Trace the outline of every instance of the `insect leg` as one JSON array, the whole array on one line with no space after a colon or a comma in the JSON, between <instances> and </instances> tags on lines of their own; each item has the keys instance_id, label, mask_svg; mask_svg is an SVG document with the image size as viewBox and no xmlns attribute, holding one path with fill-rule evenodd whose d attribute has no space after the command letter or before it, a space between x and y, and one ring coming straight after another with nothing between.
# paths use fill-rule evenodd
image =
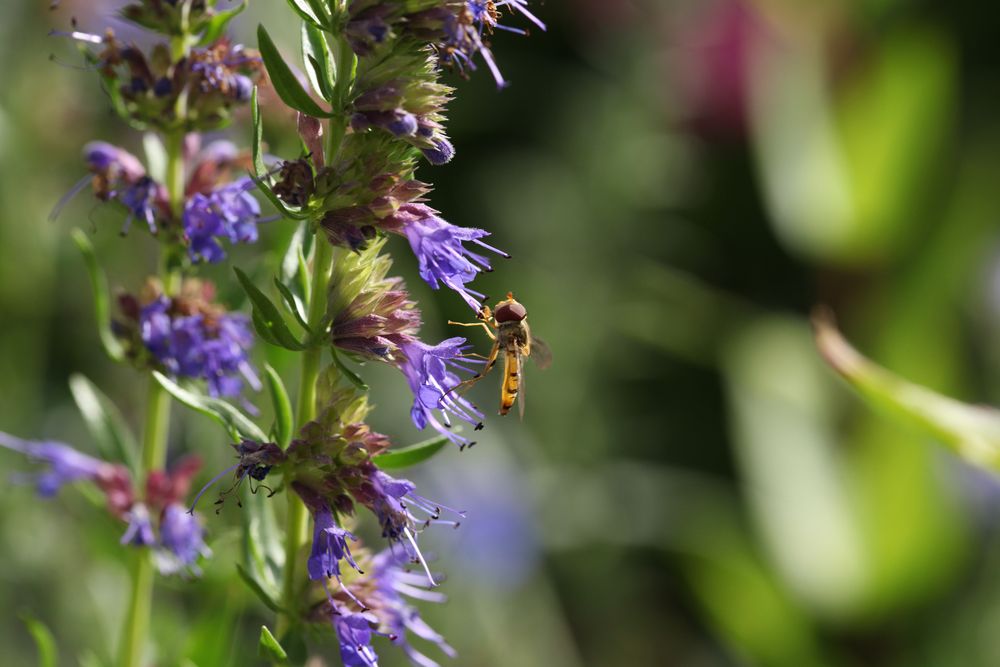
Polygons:
<instances>
[{"instance_id":1,"label":"insect leg","mask_svg":"<svg viewBox=\"0 0 1000 667\"><path fill-rule=\"evenodd\" d=\"M492 348L485 367L479 373L451 388L446 394L455 391L467 389L484 377L494 366L498 358L500 346L498 342L495 342Z\"/></svg>"},{"instance_id":2,"label":"insect leg","mask_svg":"<svg viewBox=\"0 0 1000 667\"><path fill-rule=\"evenodd\" d=\"M455 322L449 320L448 324L460 326L471 327L481 327L484 329L491 339L496 340L496 336L485 322L467 323Z\"/></svg>"}]
</instances>

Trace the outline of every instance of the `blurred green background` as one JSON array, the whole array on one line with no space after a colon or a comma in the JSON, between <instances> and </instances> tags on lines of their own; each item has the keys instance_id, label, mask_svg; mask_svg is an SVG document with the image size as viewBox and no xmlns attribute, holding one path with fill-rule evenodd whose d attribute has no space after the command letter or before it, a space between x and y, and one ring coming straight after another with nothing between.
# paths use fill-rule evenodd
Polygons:
<instances>
[{"instance_id":1,"label":"blurred green background","mask_svg":"<svg viewBox=\"0 0 1000 667\"><path fill-rule=\"evenodd\" d=\"M526 419L493 418L472 451L449 451L412 474L426 496L470 510L461 530L428 535L451 601L424 614L459 649L458 665L576 667L619 665L1000 665L1000 484L963 465L921 435L865 408L822 364L812 344L807 315L816 304L832 305L849 337L875 360L902 375L966 401L1000 403L1000 90L999 11L989 3L903 0L549 0L535 8L551 30L526 38L501 33L493 42L511 88L497 94L486 71L458 84L449 127L459 153L449 166L419 170L435 187L431 202L454 224L484 227L514 256L477 285L496 298L511 289L528 308L533 331L550 342L556 361L545 373L528 367ZM139 134L124 128L71 44L45 35L77 18L83 30L136 34L112 19L115 2L17 0L0 4L0 429L25 437L61 439L94 452L67 388L68 376L82 372L113 397L134 427L141 424L143 381L129 369L114 367L99 350L84 267L67 234L74 225L90 232L114 287L135 288L154 264L155 249L147 234L118 237L119 219L84 193L54 224L45 220L52 205L84 174L80 147L93 138L112 140L140 153ZM6 483L0 497L0 637L5 665L33 665L35 650L18 615L35 616L53 629L63 665L106 665L114 650L127 584L118 526L76 489L43 503L26 487ZM200 582L161 581L153 626L160 665L255 665L258 626L272 619L235 578L240 510L233 504L206 518L215 555ZM406 384L392 369L363 368L373 388L376 426L404 444L421 438L409 422ZM178 406L173 421L171 457L196 450L208 460L202 479L232 460L222 431ZM404 241L389 245L425 313L427 339L456 335L443 322L468 315L454 294L433 292L420 282ZM297 26L283 2L256 0L236 22L237 38L249 44L259 21L294 55ZM233 253L233 262L263 280L272 272L290 228L273 222L258 246ZM272 102L263 109L271 152L289 157L296 148L289 116ZM210 269L233 306L240 300L226 267ZM292 376L294 359L261 345L257 352ZM481 406L497 402L495 377L472 391ZM4 471L26 469L17 455L0 451ZM226 133L246 145L245 117ZM384 665L405 663L386 646Z\"/></svg>"}]
</instances>

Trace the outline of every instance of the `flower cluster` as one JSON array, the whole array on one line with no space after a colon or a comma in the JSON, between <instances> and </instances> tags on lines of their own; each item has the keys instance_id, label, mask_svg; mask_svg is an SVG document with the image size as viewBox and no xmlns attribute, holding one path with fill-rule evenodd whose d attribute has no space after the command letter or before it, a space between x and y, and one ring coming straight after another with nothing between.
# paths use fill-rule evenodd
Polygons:
<instances>
[{"instance_id":1,"label":"flower cluster","mask_svg":"<svg viewBox=\"0 0 1000 667\"><path fill-rule=\"evenodd\" d=\"M165 186L151 178L139 158L124 149L105 142L91 142L85 146L84 155L87 166L92 175L82 180L62 199L53 212L55 217L69 199L89 183L97 199L122 205L127 213L122 229L122 235L127 233L134 219L143 219L152 235L166 231L164 242L174 242L186 248L187 254L192 261L219 262L227 256L221 242L225 240L232 244L257 242L258 236L257 224L262 221L260 205L250 192L257 186L246 176L233 179L234 173L247 166L248 156L228 141L221 140L213 142L201 149L199 135L189 134L184 145L188 158L185 165L190 177L185 185L183 210L178 221L171 208Z\"/></svg>"},{"instance_id":2,"label":"flower cluster","mask_svg":"<svg viewBox=\"0 0 1000 667\"><path fill-rule=\"evenodd\" d=\"M477 69L476 60L479 55L487 65L499 88L508 84L501 74L490 47L488 37L496 29L519 34L527 34L526 30L501 24L501 12L506 9L525 18L541 30L545 31L545 25L528 10L526 0L434 0L418 3L406 3L390 0L359 0L349 4L346 33L355 51L360 55L371 54L383 45L399 38L409 38L418 42L432 45L446 63L464 74Z\"/></svg>"},{"instance_id":3,"label":"flower cluster","mask_svg":"<svg viewBox=\"0 0 1000 667\"><path fill-rule=\"evenodd\" d=\"M338 637L342 661L346 667L369 667L376 664L377 656L371 644L374 635L384 636L401 648L413 664L429 667L438 664L417 649L410 641L410 635L435 645L447 656L453 658L457 655L441 634L432 629L422 618L410 599L433 602L445 602L445 595L428 590L428 580L424 575L409 571L409 558L401 550L389 548L371 556L363 547L359 552L362 574L351 581L351 590L337 591L315 607L311 615L317 621L331 623Z\"/></svg>"},{"instance_id":4,"label":"flower cluster","mask_svg":"<svg viewBox=\"0 0 1000 667\"><path fill-rule=\"evenodd\" d=\"M451 429L453 417L477 429L482 427L483 414L471 403L454 391L462 382L461 374L471 376L481 361L470 356L464 338L453 338L436 345L428 345L419 339L420 314L400 278L386 277L392 261L379 253L385 242L381 239L362 252L338 254L331 281L328 301L331 312L337 313L331 325L331 341L336 349L368 359L383 361L393 364L402 372L414 397L411 413L413 424L421 431L429 425L462 448L474 443Z\"/></svg>"},{"instance_id":5,"label":"flower cluster","mask_svg":"<svg viewBox=\"0 0 1000 667\"><path fill-rule=\"evenodd\" d=\"M211 554L204 542L204 531L198 518L188 513L182 503L189 491L191 480L202 464L197 457L184 458L171 471L155 470L147 475L144 498L139 499L135 493L131 474L126 466L111 463L86 455L65 444L56 442L23 440L0 432L0 446L11 449L47 466L42 472L21 478L33 483L41 497L53 497L65 483L90 482L96 485L105 496L109 512L127 525L120 542L124 545L153 548L159 569L164 574L188 573L199 574L198 559Z\"/></svg>"},{"instance_id":6,"label":"flower cluster","mask_svg":"<svg viewBox=\"0 0 1000 667\"><path fill-rule=\"evenodd\" d=\"M246 382L255 390L260 389L260 382L249 361L248 353L253 341L248 317L239 313L229 313L214 301L214 287L209 283L189 279L185 282L179 294L172 297L165 295L155 280L149 283L141 296L123 295L118 299L124 318L116 323L116 331L127 344L131 356L141 362L163 370L173 376L205 380L210 396L239 396Z\"/></svg>"},{"instance_id":7,"label":"flower cluster","mask_svg":"<svg viewBox=\"0 0 1000 667\"><path fill-rule=\"evenodd\" d=\"M153 46L148 54L133 44L122 44L109 29L103 36L77 31L67 33L55 32L99 49L87 52L87 57L101 75L113 104L120 115L138 128L155 128L162 131L202 131L216 129L228 123L235 108L249 101L255 80L261 76L262 65L258 54L240 45L233 45L225 37L219 37L209 45L192 49L178 58L169 44L161 42Z\"/></svg>"}]
</instances>

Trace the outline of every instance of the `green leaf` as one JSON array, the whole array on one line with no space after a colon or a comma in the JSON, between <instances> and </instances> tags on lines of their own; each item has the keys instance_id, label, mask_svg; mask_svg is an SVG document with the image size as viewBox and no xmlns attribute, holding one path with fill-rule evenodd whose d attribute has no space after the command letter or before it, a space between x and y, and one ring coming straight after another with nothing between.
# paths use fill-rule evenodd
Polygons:
<instances>
[{"instance_id":1,"label":"green leaf","mask_svg":"<svg viewBox=\"0 0 1000 667\"><path fill-rule=\"evenodd\" d=\"M32 617L27 615L21 615L21 619L24 623L34 639L38 653L38 667L56 667L57 663L57 650L55 641L51 632L43 623Z\"/></svg>"},{"instance_id":2,"label":"green leaf","mask_svg":"<svg viewBox=\"0 0 1000 667\"><path fill-rule=\"evenodd\" d=\"M376 456L372 459L381 469L400 469L409 467L427 460L437 453L450 441L446 436L439 436L402 448L393 450Z\"/></svg>"},{"instance_id":3,"label":"green leaf","mask_svg":"<svg viewBox=\"0 0 1000 667\"><path fill-rule=\"evenodd\" d=\"M267 598L271 601L280 599L285 555L282 540L283 533L278 527L274 511L274 505L259 488L255 494L247 483L243 490L243 510L242 514L243 526L242 544L243 548L243 567L256 584L260 587Z\"/></svg>"},{"instance_id":4,"label":"green leaf","mask_svg":"<svg viewBox=\"0 0 1000 667\"><path fill-rule=\"evenodd\" d=\"M143 134L143 147L146 158L146 166L148 174L153 180L159 183L164 183L166 180L166 174L167 156L165 148L159 136L153 132L147 132Z\"/></svg>"},{"instance_id":5,"label":"green leaf","mask_svg":"<svg viewBox=\"0 0 1000 667\"><path fill-rule=\"evenodd\" d=\"M258 88L255 86L252 93L251 102L251 110L253 134L252 139L252 161L255 176L259 179L263 179L267 174L266 166L263 161L262 148L262 119L260 113L258 95Z\"/></svg>"},{"instance_id":6,"label":"green leaf","mask_svg":"<svg viewBox=\"0 0 1000 667\"><path fill-rule=\"evenodd\" d=\"M259 643L258 652L259 656L270 660L287 661L288 655L271 633L266 625L262 625Z\"/></svg>"},{"instance_id":7,"label":"green leaf","mask_svg":"<svg viewBox=\"0 0 1000 667\"><path fill-rule=\"evenodd\" d=\"M314 10L310 5L311 3L307 0L287 0L288 4L294 12L300 16L304 21L320 28L325 27L318 17L324 17L324 12Z\"/></svg>"},{"instance_id":8,"label":"green leaf","mask_svg":"<svg viewBox=\"0 0 1000 667\"><path fill-rule=\"evenodd\" d=\"M73 374L69 380L69 386L75 402L83 417L88 430L100 449L104 458L114 461L123 461L132 471L136 470L138 459L138 446L134 435L115 405L91 382L82 374Z\"/></svg>"},{"instance_id":9,"label":"green leaf","mask_svg":"<svg viewBox=\"0 0 1000 667\"><path fill-rule=\"evenodd\" d=\"M79 667L107 667L93 651L88 650L87 652L81 654L78 659L78 663Z\"/></svg>"},{"instance_id":10,"label":"green leaf","mask_svg":"<svg viewBox=\"0 0 1000 667\"><path fill-rule=\"evenodd\" d=\"M225 428L234 441L240 440L244 437L257 442L267 442L268 438L265 433L244 414L235 407L223 400L203 395L182 387L168 377L157 371L153 371L152 375L158 383L180 403L215 420Z\"/></svg>"},{"instance_id":11,"label":"green leaf","mask_svg":"<svg viewBox=\"0 0 1000 667\"><path fill-rule=\"evenodd\" d=\"M302 305L299 300L286 285L275 277L274 283L289 310L295 318L298 323L307 333L311 333L311 329L302 311Z\"/></svg>"},{"instance_id":12,"label":"green leaf","mask_svg":"<svg viewBox=\"0 0 1000 667\"><path fill-rule=\"evenodd\" d=\"M298 258L304 243L305 236L308 232L308 224L304 222L299 224L292 236L281 263L281 281L288 285L294 285L296 276L300 268Z\"/></svg>"},{"instance_id":13,"label":"green leaf","mask_svg":"<svg viewBox=\"0 0 1000 667\"><path fill-rule=\"evenodd\" d=\"M94 309L100 340L105 351L112 360L119 361L124 360L124 349L111 329L110 300L106 279L100 268L97 257L92 244L84 232L75 228L71 233L74 241L80 251L85 263L94 296Z\"/></svg>"},{"instance_id":14,"label":"green leaf","mask_svg":"<svg viewBox=\"0 0 1000 667\"><path fill-rule=\"evenodd\" d=\"M270 329L258 311L255 308L252 312L251 317L254 328L258 336L266 342L276 346L280 346L280 344L272 334Z\"/></svg>"},{"instance_id":15,"label":"green leaf","mask_svg":"<svg viewBox=\"0 0 1000 667\"><path fill-rule=\"evenodd\" d=\"M227 10L221 11L214 15L208 22L200 40L200 44L205 45L215 42L218 38L222 36L228 23L237 15L243 11L247 5L247 0L243 0L240 4Z\"/></svg>"},{"instance_id":16,"label":"green leaf","mask_svg":"<svg viewBox=\"0 0 1000 667\"><path fill-rule=\"evenodd\" d=\"M301 32L302 56L308 78L313 88L320 96L329 101L333 100L335 84L335 64L323 31L308 22L303 22Z\"/></svg>"},{"instance_id":17,"label":"green leaf","mask_svg":"<svg viewBox=\"0 0 1000 667\"><path fill-rule=\"evenodd\" d=\"M281 313L270 299L254 285L247 275L235 266L234 270L241 285L253 304L254 312L253 316L255 325L264 325L272 340L281 346L294 351L301 351L307 349L290 331Z\"/></svg>"},{"instance_id":18,"label":"green leaf","mask_svg":"<svg viewBox=\"0 0 1000 667\"><path fill-rule=\"evenodd\" d=\"M291 440L293 434L294 422L292 407L287 392L280 376L269 364L265 364L265 375L275 414L277 444L283 449L287 447Z\"/></svg>"},{"instance_id":19,"label":"green leaf","mask_svg":"<svg viewBox=\"0 0 1000 667\"><path fill-rule=\"evenodd\" d=\"M274 612L281 612L281 607L246 570L241 564L236 563L237 571L240 577L247 585L250 589L260 600L266 606Z\"/></svg>"},{"instance_id":20,"label":"green leaf","mask_svg":"<svg viewBox=\"0 0 1000 667\"><path fill-rule=\"evenodd\" d=\"M274 193L269 185L260 178L252 177L252 179L258 188L279 212L286 218L298 220L304 220L311 215L308 211L298 211L288 208Z\"/></svg>"},{"instance_id":21,"label":"green leaf","mask_svg":"<svg viewBox=\"0 0 1000 667\"><path fill-rule=\"evenodd\" d=\"M959 456L976 465L994 470L1000 470L1000 411L986 406L970 405L942 395L901 378L867 359L848 343L836 328L829 313L819 311L812 317L818 349L830 366L853 386L867 403L915 426L953 449Z\"/></svg>"},{"instance_id":22,"label":"green leaf","mask_svg":"<svg viewBox=\"0 0 1000 667\"><path fill-rule=\"evenodd\" d=\"M345 375L350 382L363 391L368 391L369 389L368 385L364 382L362 378L345 365L337 352L335 348L331 347L331 352L333 360L338 369Z\"/></svg>"},{"instance_id":23,"label":"green leaf","mask_svg":"<svg viewBox=\"0 0 1000 667\"><path fill-rule=\"evenodd\" d=\"M285 104L294 109L319 118L330 117L331 113L321 108L302 87L292 70L282 58L280 53L263 26L259 24L257 33L259 49L269 76L276 92Z\"/></svg>"},{"instance_id":24,"label":"green leaf","mask_svg":"<svg viewBox=\"0 0 1000 667\"><path fill-rule=\"evenodd\" d=\"M312 14L319 18L321 27L330 25L330 13L325 3L330 1L328 0L306 0L311 10Z\"/></svg>"}]
</instances>

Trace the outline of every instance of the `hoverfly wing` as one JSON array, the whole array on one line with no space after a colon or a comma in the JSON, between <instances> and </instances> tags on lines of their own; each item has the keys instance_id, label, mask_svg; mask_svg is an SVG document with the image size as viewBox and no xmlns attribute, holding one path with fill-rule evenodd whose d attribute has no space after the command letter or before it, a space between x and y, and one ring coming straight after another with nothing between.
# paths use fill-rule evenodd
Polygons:
<instances>
[{"instance_id":1,"label":"hoverfly wing","mask_svg":"<svg viewBox=\"0 0 1000 667\"><path fill-rule=\"evenodd\" d=\"M544 370L548 368L552 362L552 353L550 347L542 340L532 335L530 341L530 358L534 360L539 369Z\"/></svg>"}]
</instances>

